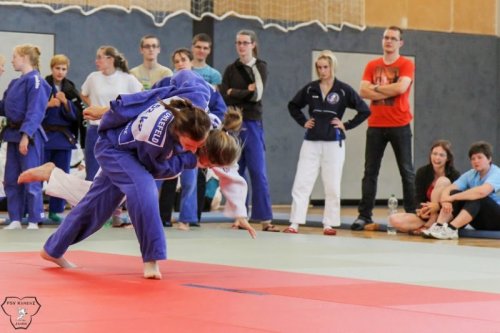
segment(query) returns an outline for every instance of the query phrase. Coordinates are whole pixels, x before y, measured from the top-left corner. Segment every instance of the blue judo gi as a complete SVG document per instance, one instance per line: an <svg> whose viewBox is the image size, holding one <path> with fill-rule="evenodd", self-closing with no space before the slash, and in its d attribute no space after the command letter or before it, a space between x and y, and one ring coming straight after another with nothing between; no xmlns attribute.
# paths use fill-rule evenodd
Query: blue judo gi
<svg viewBox="0 0 500 333"><path fill-rule="evenodd" d="M59 168L69 174L70 168L72 150L76 148L76 136L70 129L77 127L77 109L68 96L68 111L62 104L58 107L53 107L47 108L46 114L42 124L46 132L48 140L45 144L44 153L44 162L53 162ZM65 201L59 198L51 197L49 201L49 213L60 213L64 211L65 205ZM53 83L52 87L51 95L55 97L57 90Z"/></svg>
<svg viewBox="0 0 500 333"><path fill-rule="evenodd" d="M0 104L0 114L7 118L8 125L3 131L3 141L7 142L7 159L5 168L4 185L8 203L9 217L11 221L20 221L27 210L28 213L28 221L34 223L41 222L44 217L42 190L41 182L18 184L17 180L20 173L30 168L36 167L41 164L43 155L43 147L46 136L41 126L51 91L50 87L37 70L33 70L16 79L12 80L4 94L3 100ZM30 139L27 155L22 155L19 151L19 143L24 132Z"/></svg>
<svg viewBox="0 0 500 333"><path fill-rule="evenodd" d="M89 191L79 204L71 211L54 234L50 236L43 249L52 257L59 258L65 253L69 246L84 239L100 229L121 201L126 195L128 210L138 238L144 262L166 259L166 243L158 206L158 193L155 180L175 176L185 168L194 168L197 163L196 156L188 152L182 152L182 148L169 130L174 116L160 104L158 100L168 102L169 98L184 97L190 99L195 105L206 110L209 98L209 87L202 79L188 73L181 73L172 79L174 85L138 93L119 96L117 100L111 103L111 109L104 116L99 127L99 138L95 147L96 157L101 167L101 172L97 174Z"/></svg>

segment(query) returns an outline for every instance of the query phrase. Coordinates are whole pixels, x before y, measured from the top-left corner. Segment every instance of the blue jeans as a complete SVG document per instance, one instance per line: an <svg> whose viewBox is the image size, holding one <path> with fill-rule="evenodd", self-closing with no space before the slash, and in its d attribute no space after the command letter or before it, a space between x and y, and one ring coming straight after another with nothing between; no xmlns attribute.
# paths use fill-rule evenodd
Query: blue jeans
<svg viewBox="0 0 500 333"><path fill-rule="evenodd" d="M412 148L411 144L412 134L410 125L400 127L368 128L366 137L365 160L365 165L364 176L362 182L362 198L358 207L359 217L367 221L371 221L372 213L375 203L377 188L377 182L381 163L387 143L390 143L394 151L403 186L403 200L405 212L414 213L416 208L415 197L415 173L412 161Z"/></svg>
<svg viewBox="0 0 500 333"><path fill-rule="evenodd" d="M181 183L181 197L179 217L178 220L185 223L190 223L190 224L199 222L198 217L197 192L197 183L198 169L196 168L194 169L184 169L180 175Z"/></svg>
<svg viewBox="0 0 500 333"><path fill-rule="evenodd" d="M95 157L94 148L98 138L98 125L89 125L87 128L84 155L85 159L86 173L86 180L91 181L92 182L100 167Z"/></svg>

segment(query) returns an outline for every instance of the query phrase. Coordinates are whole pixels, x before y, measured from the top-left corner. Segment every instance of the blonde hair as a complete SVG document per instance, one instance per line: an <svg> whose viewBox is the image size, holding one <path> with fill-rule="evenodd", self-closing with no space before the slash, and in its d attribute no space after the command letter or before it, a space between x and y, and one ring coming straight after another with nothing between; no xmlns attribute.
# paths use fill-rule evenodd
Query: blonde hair
<svg viewBox="0 0 500 333"><path fill-rule="evenodd" d="M51 69L57 65L66 65L69 69L70 62L69 58L66 55L62 54L56 54L51 58L50 67Z"/></svg>
<svg viewBox="0 0 500 333"><path fill-rule="evenodd" d="M40 58L41 53L39 47L31 44L21 44L23 45L19 45L14 48L14 52L22 56L28 56L30 63L35 69L39 70L39 66Z"/></svg>
<svg viewBox="0 0 500 333"><path fill-rule="evenodd" d="M329 63L331 70L331 74L333 78L335 77L335 73L337 66L338 62L336 57L334 53L332 51L328 50L325 50L321 51L318 57L315 62L316 72L319 77L319 74L317 68L317 62L320 60L325 60Z"/></svg>
<svg viewBox="0 0 500 333"><path fill-rule="evenodd" d="M5 64L6 60L6 59L1 53L0 55L0 64Z"/></svg>

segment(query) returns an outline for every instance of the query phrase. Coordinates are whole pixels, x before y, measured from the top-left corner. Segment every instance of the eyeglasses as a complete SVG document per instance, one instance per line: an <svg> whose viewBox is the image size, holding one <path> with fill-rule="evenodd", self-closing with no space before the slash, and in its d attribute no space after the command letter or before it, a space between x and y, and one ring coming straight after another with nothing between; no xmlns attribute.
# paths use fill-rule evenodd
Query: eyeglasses
<svg viewBox="0 0 500 333"><path fill-rule="evenodd" d="M159 45L153 44L146 44L141 46L143 47L141 48L146 49L154 49L159 48Z"/></svg>
<svg viewBox="0 0 500 333"><path fill-rule="evenodd" d="M251 44L252 44L252 42L244 41L236 41L235 44L238 45L242 45L247 46Z"/></svg>
<svg viewBox="0 0 500 333"><path fill-rule="evenodd" d="M399 41L399 39L395 37L384 36L383 39L386 41L391 41L395 42Z"/></svg>

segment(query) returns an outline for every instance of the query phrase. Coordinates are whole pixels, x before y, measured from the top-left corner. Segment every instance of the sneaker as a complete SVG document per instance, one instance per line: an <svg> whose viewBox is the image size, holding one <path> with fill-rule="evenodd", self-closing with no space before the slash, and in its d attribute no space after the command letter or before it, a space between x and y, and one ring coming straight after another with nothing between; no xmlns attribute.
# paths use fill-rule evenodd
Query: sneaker
<svg viewBox="0 0 500 333"><path fill-rule="evenodd" d="M28 225L27 229L34 230L39 229L38 223L34 222L36 223L31 223L31 221Z"/></svg>
<svg viewBox="0 0 500 333"><path fill-rule="evenodd" d="M49 212L48 217L48 218L54 222L59 223L63 222L62 221L62 217L60 216L56 213Z"/></svg>
<svg viewBox="0 0 500 333"><path fill-rule="evenodd" d="M13 221L3 229L7 230L22 229L21 222L19 221Z"/></svg>
<svg viewBox="0 0 500 333"><path fill-rule="evenodd" d="M427 238L431 238L430 234L431 234L432 231L436 232L442 228L443 227L437 224L438 223L433 223L430 228L422 230L422 237Z"/></svg>
<svg viewBox="0 0 500 333"><path fill-rule="evenodd" d="M439 230L432 231L430 234L431 239L432 238L444 240L449 240L458 239L458 229L453 230L449 226L448 228L448 224L444 224Z"/></svg>
<svg viewBox="0 0 500 333"><path fill-rule="evenodd" d="M111 226L114 228L126 228L131 226L131 223L129 223L118 216L112 216L111 222Z"/></svg>
<svg viewBox="0 0 500 333"><path fill-rule="evenodd" d="M362 218L358 217L353 223L350 228L351 230L355 231L359 231L364 230L364 228L365 224L369 224L374 223L370 220L366 220Z"/></svg>

